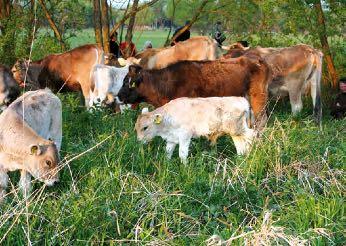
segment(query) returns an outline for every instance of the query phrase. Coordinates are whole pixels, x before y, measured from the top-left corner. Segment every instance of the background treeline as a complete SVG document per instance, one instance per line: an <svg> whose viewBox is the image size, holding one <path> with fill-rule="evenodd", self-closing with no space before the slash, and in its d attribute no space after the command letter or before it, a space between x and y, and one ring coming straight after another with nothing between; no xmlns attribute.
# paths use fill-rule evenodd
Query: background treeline
<svg viewBox="0 0 346 246"><path fill-rule="evenodd" d="M335 84L336 76L345 75L346 59L345 37L346 1L326 0L321 1L317 0L170 0L143 1L133 0L114 1L97 0L107 3L107 17L109 25L109 33L116 26L121 40L132 39L132 31L164 29L167 31L167 40L161 44L168 43L168 38L177 26L183 25L186 20L195 20L191 28L196 34L210 35L214 24L218 21L222 22L229 43L238 40L248 40L252 46L258 45L265 46L288 46L299 43L306 43L323 50L329 74L325 79ZM47 54L72 48L70 40L79 31L95 27L95 0L0 0L0 62L11 66L17 58L29 57L32 38L35 34L33 58L37 59ZM336 72L329 70L333 69L329 63L335 63ZM127 27L133 18L133 25L128 31ZM140 8L148 2L153 4L148 7ZM52 32L52 21L56 27L56 31ZM100 9L100 18L104 15ZM328 61L329 52L331 56Z"/></svg>

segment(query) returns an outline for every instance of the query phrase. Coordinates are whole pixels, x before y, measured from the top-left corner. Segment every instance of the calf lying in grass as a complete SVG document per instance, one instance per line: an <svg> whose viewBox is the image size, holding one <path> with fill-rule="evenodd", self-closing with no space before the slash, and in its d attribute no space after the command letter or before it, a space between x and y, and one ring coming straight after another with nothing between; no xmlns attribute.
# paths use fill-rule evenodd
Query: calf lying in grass
<svg viewBox="0 0 346 246"><path fill-rule="evenodd" d="M171 157L176 145L179 144L179 156L183 162L187 161L188 152L191 139L204 136L215 143L218 137L222 135L227 134L231 136L233 140L238 154L244 154L248 151L253 138L255 134L254 130L248 128L247 120L249 119L250 113L249 103L245 98L239 97L211 97L207 98L178 98L149 113L147 108L143 109L142 113L138 118L135 126L137 133L138 140L145 142L149 141L156 136L160 136L167 141L166 150L169 159Z"/></svg>
<svg viewBox="0 0 346 246"><path fill-rule="evenodd" d="M62 134L62 112L60 99L49 90L40 90L36 91L29 91L12 103L0 116L0 201L3 199L8 182L8 177L7 172L17 170L21 170L21 176L19 184L25 196L29 193L31 184L30 180L32 175L37 179L46 183L46 185L53 185L58 179L58 174L57 167L59 160L59 152L61 144Z"/></svg>

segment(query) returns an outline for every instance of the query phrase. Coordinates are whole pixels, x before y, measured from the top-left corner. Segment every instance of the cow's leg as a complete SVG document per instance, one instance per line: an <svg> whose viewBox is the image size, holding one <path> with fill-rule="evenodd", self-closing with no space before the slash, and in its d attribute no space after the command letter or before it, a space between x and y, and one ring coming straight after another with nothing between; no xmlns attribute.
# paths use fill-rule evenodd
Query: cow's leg
<svg viewBox="0 0 346 246"><path fill-rule="evenodd" d="M90 93L91 91L90 86L85 83L83 83L82 85L81 83L82 92L84 97L85 105L89 110L90 100Z"/></svg>
<svg viewBox="0 0 346 246"><path fill-rule="evenodd" d="M290 104L291 104L292 114L295 116L302 110L303 106L302 102L301 91L297 90L294 90L289 92Z"/></svg>
<svg viewBox="0 0 346 246"><path fill-rule="evenodd" d="M187 159L189 150L189 146L191 141L191 136L184 136L179 139L179 156L182 162L185 164L187 163Z"/></svg>
<svg viewBox="0 0 346 246"><path fill-rule="evenodd" d="M6 189L8 185L8 179L9 179L8 175L6 171L2 169L0 169L0 203L4 200L6 193Z"/></svg>
<svg viewBox="0 0 346 246"><path fill-rule="evenodd" d="M167 158L170 159L171 159L173 153L176 146L176 143L172 142L167 142L166 146L166 150Z"/></svg>
<svg viewBox="0 0 346 246"><path fill-rule="evenodd" d="M22 192L25 199L28 198L29 195L31 190L31 175L25 170L21 170L21 178L20 176L19 186Z"/></svg>

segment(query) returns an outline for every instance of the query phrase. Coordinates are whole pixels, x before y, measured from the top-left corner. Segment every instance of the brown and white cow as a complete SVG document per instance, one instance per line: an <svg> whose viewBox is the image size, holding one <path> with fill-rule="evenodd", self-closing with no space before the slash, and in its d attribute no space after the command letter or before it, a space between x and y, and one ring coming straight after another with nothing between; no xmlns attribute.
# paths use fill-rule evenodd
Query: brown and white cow
<svg viewBox="0 0 346 246"><path fill-rule="evenodd" d="M31 91L27 92L13 102L0 116L0 202L4 196L8 181L7 172L21 170L20 187L26 196L30 190L31 182L30 183L31 176L43 182L47 185L53 185L58 179L58 173L59 153L61 145L62 135L62 114L61 103L58 97L52 93L49 89Z"/></svg>
<svg viewBox="0 0 346 246"><path fill-rule="evenodd" d="M125 79L124 84L118 94L119 99L125 103L137 103L145 101L156 107L160 107L171 100L181 97L214 97L237 96L244 96L248 95L253 112L261 127L265 121L265 109L267 101L268 82L270 79L270 70L266 63L260 58L255 56L250 58L244 56L236 59L230 59L211 61L184 61L173 64L163 69L148 70L136 65L130 66L128 75Z"/></svg>
<svg viewBox="0 0 346 246"><path fill-rule="evenodd" d="M307 45L302 44L284 48L263 48L259 47L251 49L247 49L238 44L232 48L230 50L224 57L238 57L243 54L249 54L254 53L261 56L267 62L271 69L273 74L273 79L269 84L269 90L272 95L280 97L288 95L290 100L292 112L294 115L300 112L303 108L302 99L302 95L310 85L310 90L314 108L314 113L315 121L319 124L321 124L322 113L321 98L321 86L322 64L322 52Z"/></svg>
<svg viewBox="0 0 346 246"><path fill-rule="evenodd" d="M41 70L37 79L39 83L40 88L44 88L47 87L51 89L55 92L60 91L82 91L85 100L85 104L88 108L89 104L90 92L92 90L91 75L93 66L97 64L104 64L104 59L103 50L96 45L89 45L91 44L81 46L64 53L58 54L51 54L40 60L31 63L41 66ZM18 78L17 83L22 84L24 80L19 78L24 78L23 74L25 74L25 69L21 70L17 70L14 67L15 73L15 78ZM20 73L17 76L16 73Z"/></svg>
<svg viewBox="0 0 346 246"><path fill-rule="evenodd" d="M141 59L139 65L146 69L159 69L164 68L171 64L181 61L188 60L192 61L205 60L214 60L218 58L221 54L219 54L218 45L216 41L206 36L197 36L189 39L185 41L177 43L175 46L165 48L157 49L148 49L135 57Z"/></svg>

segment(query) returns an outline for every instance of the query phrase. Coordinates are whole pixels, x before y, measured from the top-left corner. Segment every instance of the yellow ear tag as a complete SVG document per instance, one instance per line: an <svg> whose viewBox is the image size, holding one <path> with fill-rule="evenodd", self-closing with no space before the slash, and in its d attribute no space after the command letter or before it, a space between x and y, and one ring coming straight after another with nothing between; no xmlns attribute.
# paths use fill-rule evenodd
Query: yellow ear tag
<svg viewBox="0 0 346 246"><path fill-rule="evenodd" d="M161 124L162 120L162 116L158 114L156 115L155 116L154 123L157 124Z"/></svg>
<svg viewBox="0 0 346 246"><path fill-rule="evenodd" d="M132 82L130 87L133 88L136 86L135 83L134 81L133 84Z"/></svg>

